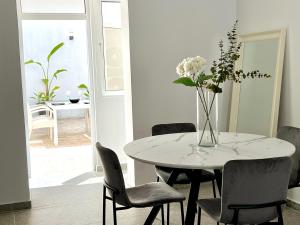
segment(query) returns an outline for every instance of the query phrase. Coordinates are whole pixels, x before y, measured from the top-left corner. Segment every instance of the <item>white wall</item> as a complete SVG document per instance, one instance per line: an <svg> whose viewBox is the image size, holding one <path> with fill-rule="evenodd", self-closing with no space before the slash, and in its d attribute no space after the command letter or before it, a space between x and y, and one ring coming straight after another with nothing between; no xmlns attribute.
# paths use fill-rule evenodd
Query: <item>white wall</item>
<svg viewBox="0 0 300 225"><path fill-rule="evenodd" d="M235 21L236 9L236 0L221 1L217 0L192 0L188 1L176 0L154 0L150 1L144 0L128 0L129 19L132 83L132 97L133 129L134 139L140 138L151 135L151 127L155 124L159 123L182 122L196 122L196 99L195 90L174 84L171 82L177 78L175 70L176 66L183 57L200 55L210 60L216 59L217 55L217 42L226 35ZM152 165L147 167L145 164L135 163L135 169L136 183L143 183L154 177ZM223 130L227 128L228 108L228 101L226 100L224 105L221 98L221 116L220 120L225 122L220 126ZM225 92L222 96L222 98L228 99L231 87L227 87Z"/></svg>
<svg viewBox="0 0 300 225"><path fill-rule="evenodd" d="M18 28L17 20L16 1L8 0L0 0L0 76L1 80L0 85L0 122L1 126L0 135L0 177L1 181L0 190L0 205L5 204L28 201L30 198L29 193L26 154L26 146L24 122L23 103L22 94L21 77L20 62Z"/></svg>
<svg viewBox="0 0 300 225"><path fill-rule="evenodd" d="M300 16L299 12L300 2L295 0L284 0L286 1L278 0L237 0L237 13L240 24L240 33L246 33L264 31L281 28L287 28L287 37L285 57L282 88L281 97L279 119L279 126L283 126L288 125L296 127L300 127L300 104L299 97L300 91L299 87L300 79L299 54L300 44L300 28L299 26ZM294 189L289 193L289 197L295 201L300 202L300 187L298 190Z"/></svg>

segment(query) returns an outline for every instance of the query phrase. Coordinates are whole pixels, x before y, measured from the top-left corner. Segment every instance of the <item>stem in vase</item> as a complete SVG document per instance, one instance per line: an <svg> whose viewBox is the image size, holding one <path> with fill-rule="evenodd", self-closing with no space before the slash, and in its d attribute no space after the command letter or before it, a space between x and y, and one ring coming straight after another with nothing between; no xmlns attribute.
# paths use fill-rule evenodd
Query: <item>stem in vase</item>
<svg viewBox="0 0 300 225"><path fill-rule="evenodd" d="M206 120L204 128L205 131L205 129L208 121L211 136L212 142L213 142L217 143L216 138L214 134L210 119L210 115L212 108L213 103L215 98L215 96L214 94L213 100L210 106L210 108L208 111L208 104L205 99L203 88L202 87L200 88L204 99L205 104L203 105L205 105L205 109L204 109L206 113ZM201 141L200 142L201 144Z"/></svg>
<svg viewBox="0 0 300 225"><path fill-rule="evenodd" d="M201 86L200 90L201 88L201 92L200 91L198 87L196 87L198 95L202 104L204 111L206 115L206 119L204 127L202 133L199 143L199 145L201 144L203 137L205 129L207 125L208 122L211 136L212 143L213 142L217 143L217 141L212 128L211 122L209 116L212 109L212 106L214 102L215 98L215 93L212 102L210 106L210 108L208 105L208 104L205 99L204 92ZM201 97L201 93L202 92L203 97L202 95ZM209 111L208 108L208 106L209 107Z"/></svg>
<svg viewBox="0 0 300 225"><path fill-rule="evenodd" d="M216 94L217 93L214 93L213 98L211 104L209 108L208 114L210 115L212 108L213 105L215 100ZM212 128L211 125L210 126L211 134L212 135L213 135L214 140L213 140L216 144L217 142L217 141ZM209 123L209 124L212 124L210 122L210 118L208 116L205 123L206 125L208 121Z"/></svg>
<svg viewBox="0 0 300 225"><path fill-rule="evenodd" d="M204 93L202 89L202 93L203 95L202 97L199 89L197 89L198 94L202 104L203 109L206 115L206 120L205 124L203 128L201 137L199 141L199 145L201 144L203 137L207 124L207 122L211 122L208 120L209 114L208 116L208 111L207 102L206 104ZM210 134L212 131L211 126L209 123L210 127ZM211 136L212 139L211 139L213 143L213 139Z"/></svg>

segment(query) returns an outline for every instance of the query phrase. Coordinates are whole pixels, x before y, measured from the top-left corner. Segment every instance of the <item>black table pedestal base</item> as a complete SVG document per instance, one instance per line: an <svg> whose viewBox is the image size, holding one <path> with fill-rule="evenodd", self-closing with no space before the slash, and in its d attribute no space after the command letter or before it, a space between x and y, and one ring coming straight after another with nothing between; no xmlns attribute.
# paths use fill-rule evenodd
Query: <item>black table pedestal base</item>
<svg viewBox="0 0 300 225"><path fill-rule="evenodd" d="M194 225L195 216L197 212L197 209L196 202L198 199L198 194L199 194L201 178L202 170L193 170L188 174L191 181L191 185L188 202L186 215L185 224L186 225Z"/></svg>

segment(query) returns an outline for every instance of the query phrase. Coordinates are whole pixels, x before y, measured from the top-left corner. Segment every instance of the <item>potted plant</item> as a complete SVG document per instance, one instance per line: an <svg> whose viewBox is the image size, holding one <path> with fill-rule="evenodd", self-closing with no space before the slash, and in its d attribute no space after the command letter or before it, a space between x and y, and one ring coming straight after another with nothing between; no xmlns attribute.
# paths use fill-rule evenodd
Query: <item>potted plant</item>
<svg viewBox="0 0 300 225"><path fill-rule="evenodd" d="M47 101L51 101L56 97L55 93L60 87L56 85L53 84L54 79L57 80L59 76L60 75L64 72L68 71L67 70L63 68L55 70L55 72L51 72L50 70L50 66L51 58L58 50L64 46L64 42L60 42L62 43L57 44L50 52L47 57L47 61L46 66L41 63L41 62L31 59L25 62L25 65L32 64L34 64L41 68L42 74L41 72L42 77L41 81L42 81L44 88L44 90L40 91L34 93L33 99L36 99L38 103L43 103Z"/></svg>

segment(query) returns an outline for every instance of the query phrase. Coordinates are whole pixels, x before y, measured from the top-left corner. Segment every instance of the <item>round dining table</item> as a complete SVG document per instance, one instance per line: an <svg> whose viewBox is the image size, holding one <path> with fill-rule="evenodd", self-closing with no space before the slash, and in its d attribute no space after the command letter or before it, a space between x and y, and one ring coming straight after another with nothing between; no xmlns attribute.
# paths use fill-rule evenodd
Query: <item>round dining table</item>
<svg viewBox="0 0 300 225"><path fill-rule="evenodd" d="M154 165L172 168L173 170L167 182L171 187L174 183L178 175L178 169L185 170L191 182L185 221L185 225L194 225L196 210L196 204L200 187L201 177L202 170L214 170L218 187L221 194L222 178L222 169L227 162L231 160L242 160L259 159L281 157L292 156L295 151L295 146L288 142L280 139L251 134L237 133L222 132L218 134L218 144L214 147L202 147L198 145L198 138L199 136L197 132L191 133L179 133L153 136L139 139L127 144L124 148L126 154L135 160ZM153 207L144 224L149 225L153 223L161 207Z"/></svg>

